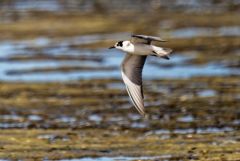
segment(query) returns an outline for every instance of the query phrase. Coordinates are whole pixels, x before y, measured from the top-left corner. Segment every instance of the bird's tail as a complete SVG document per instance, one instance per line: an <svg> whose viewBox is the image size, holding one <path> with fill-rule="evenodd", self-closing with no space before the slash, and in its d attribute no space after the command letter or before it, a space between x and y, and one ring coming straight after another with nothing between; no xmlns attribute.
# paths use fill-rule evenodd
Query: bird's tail
<svg viewBox="0 0 240 161"><path fill-rule="evenodd" d="M163 48L155 46L153 46L153 51L154 55L165 59L170 59L169 56L169 55L172 51L172 49L168 48Z"/></svg>

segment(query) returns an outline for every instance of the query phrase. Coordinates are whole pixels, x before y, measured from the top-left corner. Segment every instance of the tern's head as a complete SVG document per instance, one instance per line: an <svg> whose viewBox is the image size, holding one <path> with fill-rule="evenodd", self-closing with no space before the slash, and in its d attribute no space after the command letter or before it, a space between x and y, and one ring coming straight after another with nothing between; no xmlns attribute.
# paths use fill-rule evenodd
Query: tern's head
<svg viewBox="0 0 240 161"><path fill-rule="evenodd" d="M115 48L120 50L125 51L129 48L131 44L130 41L120 41L118 42L113 46L108 49L110 49Z"/></svg>

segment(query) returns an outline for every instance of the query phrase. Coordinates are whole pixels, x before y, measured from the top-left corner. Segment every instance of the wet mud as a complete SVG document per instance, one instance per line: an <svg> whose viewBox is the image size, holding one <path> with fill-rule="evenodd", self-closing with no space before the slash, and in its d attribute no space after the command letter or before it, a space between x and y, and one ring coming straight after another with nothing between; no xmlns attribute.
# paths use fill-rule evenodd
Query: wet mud
<svg viewBox="0 0 240 161"><path fill-rule="evenodd" d="M129 103L128 97L126 92L122 87L122 80L114 79L86 80L63 83L1 83L0 87L1 113L0 119L1 121L0 127L2 128L1 135L2 138L0 156L2 158L35 158L62 159L67 158L129 156L129 157L142 156L155 156L161 159L173 160L195 158L195 159L202 158L206 160L219 159L223 158L230 159L239 158L239 153L238 148L240 145L238 133L239 129L239 97L240 89L239 78L234 76L230 77L199 77L181 80L175 79L165 79L148 81L145 85L144 90L146 94L145 99L148 118L142 118L137 112ZM11 154L6 153L11 150ZM158 160L153 158L148 160Z"/></svg>

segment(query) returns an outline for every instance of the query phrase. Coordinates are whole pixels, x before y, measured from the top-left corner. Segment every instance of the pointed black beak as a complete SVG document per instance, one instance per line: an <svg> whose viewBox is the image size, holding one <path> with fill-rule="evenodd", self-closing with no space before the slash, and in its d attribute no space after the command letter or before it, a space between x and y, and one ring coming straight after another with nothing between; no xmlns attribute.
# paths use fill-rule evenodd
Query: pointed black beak
<svg viewBox="0 0 240 161"><path fill-rule="evenodd" d="M115 48L116 47L112 46L110 47L108 48L111 49Z"/></svg>

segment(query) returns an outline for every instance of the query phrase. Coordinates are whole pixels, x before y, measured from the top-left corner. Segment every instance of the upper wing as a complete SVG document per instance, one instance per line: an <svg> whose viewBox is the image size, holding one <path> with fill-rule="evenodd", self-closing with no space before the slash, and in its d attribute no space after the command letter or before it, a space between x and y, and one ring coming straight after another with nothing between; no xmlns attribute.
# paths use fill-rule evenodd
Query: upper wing
<svg viewBox="0 0 240 161"><path fill-rule="evenodd" d="M152 40L153 41L165 42L167 40L164 40L159 37L152 36L142 35L134 35L133 33L132 38L136 38L144 40L144 43L149 44L151 44ZM134 39L132 39L132 41L137 41Z"/></svg>
<svg viewBox="0 0 240 161"><path fill-rule="evenodd" d="M145 115L144 108L143 96L142 83L142 70L147 56L134 55L130 54L126 54L126 55L122 64L121 69L122 77L124 82L126 86L127 91L134 105L139 112L140 114Z"/></svg>

